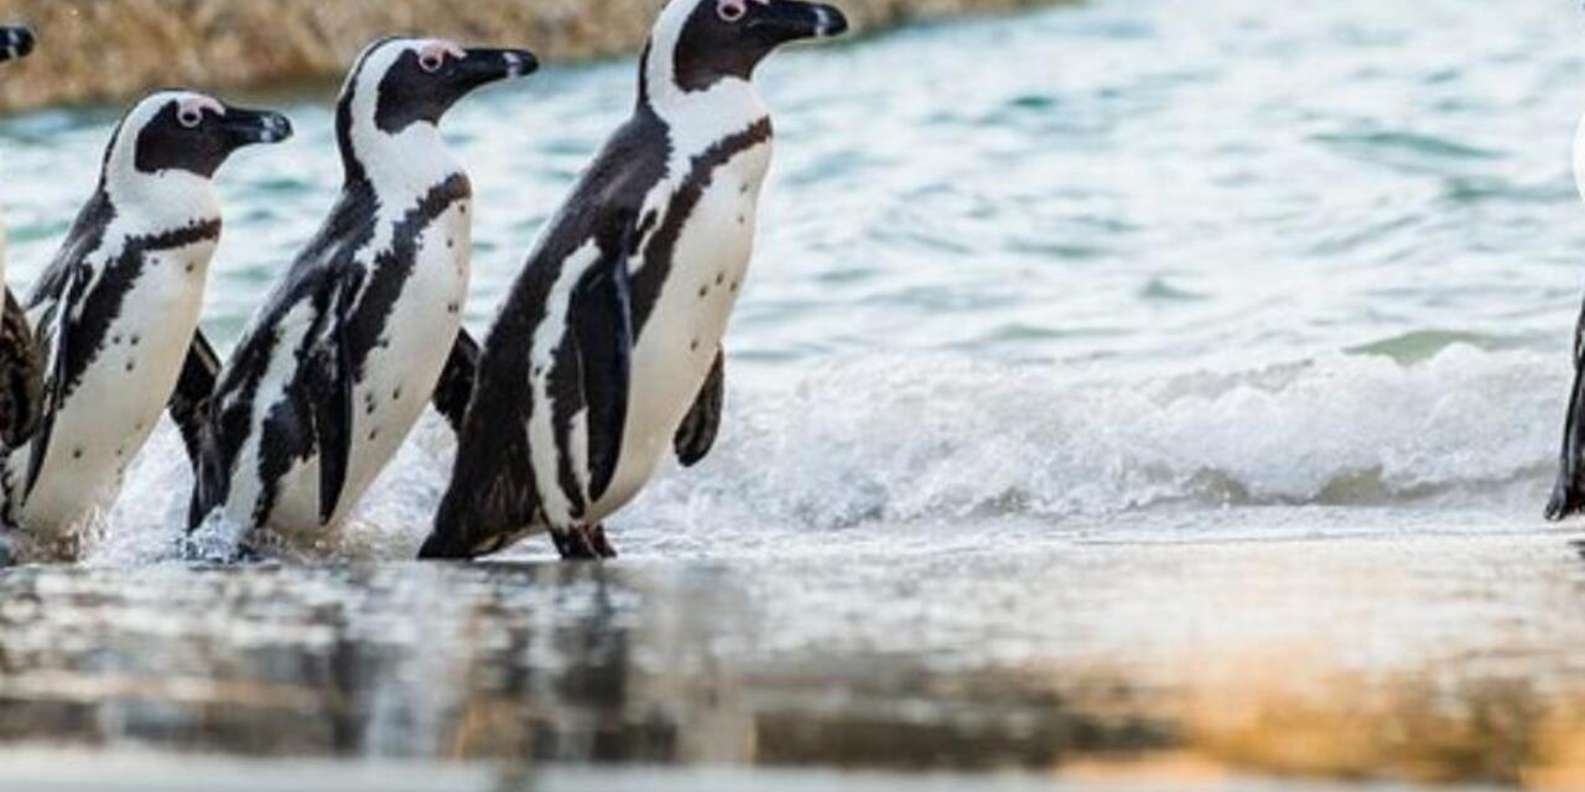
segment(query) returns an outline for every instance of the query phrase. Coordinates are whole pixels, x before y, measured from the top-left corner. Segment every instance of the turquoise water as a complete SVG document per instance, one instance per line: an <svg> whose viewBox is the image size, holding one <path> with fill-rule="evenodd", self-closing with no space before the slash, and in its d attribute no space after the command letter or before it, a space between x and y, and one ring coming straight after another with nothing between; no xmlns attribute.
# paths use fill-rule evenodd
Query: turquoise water
<svg viewBox="0 0 1585 792"><path fill-rule="evenodd" d="M1181 669L1225 646L1328 639L1350 668L1435 668L1460 679L1498 664L1562 681L1577 667L1579 562L1559 536L1538 533L1570 376L1568 350L1585 280L1585 217L1569 173L1570 140L1585 100L1580 19L1574 3L1414 2L1113 1L921 26L777 57L760 80L780 135L753 272L729 335L729 400L721 445L703 466L667 473L609 528L624 558L603 572L531 565L462 570L383 563L413 555L445 483L452 441L430 418L368 497L335 556L352 568L191 571L162 563L190 486L176 437L163 428L141 457L116 508L93 527L85 570L33 569L0 579L0 665L0 698L65 739L268 755L450 756L459 734L487 735L498 717L518 742L479 753L576 761L917 763L944 746L974 745L992 766L1049 767L1071 751L1172 747L1177 736L1150 718L1099 721L1060 705L1084 680L1059 671L1101 658L1150 700L1159 681L1139 667ZM447 136L472 171L478 200L470 326L482 332L545 218L633 100L633 65L552 65L530 80L471 97L447 120ZM300 131L286 146L242 152L222 173L227 226L212 276L205 327L226 346L329 207L338 179L325 92L274 98ZM44 264L86 194L115 110L42 111L0 121L1 200L12 228L12 280L24 286ZM855 761L841 728L901 735ZM1529 654L1508 655L1514 631L1537 639ZM514 558L547 559L545 542L528 541ZM1279 602L1236 620L1228 607Z"/></svg>
<svg viewBox="0 0 1585 792"><path fill-rule="evenodd" d="M1216 365L1252 369L1429 330L1475 333L1480 346L1560 349L1580 284L1575 259L1585 228L1568 176L1568 144L1585 95L1577 86L1581 26L1569 10L1539 4L1504 10L1450 0L1408 9L1344 3L1274 14L1260 3L1219 0L1187 13L1175 3L1102 3L1005 19L953 22L780 56L762 74L781 137L752 290L734 326L734 351L743 370L794 374L838 357L909 351L1049 367L1067 382L1077 363L1145 374ZM448 137L479 183L478 278L469 312L475 326L485 323L547 214L633 100L630 62L589 67L554 66L527 81L493 89L462 104L447 121ZM211 293L208 326L228 339L328 208L337 179L326 92L281 103L301 132L286 146L242 153L223 173L228 225ZM18 279L24 282L48 258L91 183L114 110L36 112L0 126Z"/></svg>

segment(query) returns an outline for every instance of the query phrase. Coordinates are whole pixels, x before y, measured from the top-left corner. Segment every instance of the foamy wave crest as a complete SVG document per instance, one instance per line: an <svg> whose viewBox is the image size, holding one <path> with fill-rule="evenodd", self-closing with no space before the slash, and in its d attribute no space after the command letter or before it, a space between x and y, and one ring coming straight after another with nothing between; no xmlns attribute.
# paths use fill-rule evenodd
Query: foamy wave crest
<svg viewBox="0 0 1585 792"><path fill-rule="evenodd" d="M951 357L846 360L820 367L786 390L732 389L720 443L710 458L694 470L670 469L611 527L643 548L664 554L729 541L746 549L784 530L829 530L855 526L1016 516L1048 520L1103 517L1131 510L1259 504L1366 504L1493 505L1527 514L1538 509L1550 474L1568 383L1567 361L1527 351L1486 352L1458 344L1408 367L1385 357L1339 355L1252 371L1137 379L1073 379L1063 367L1018 367ZM430 414L325 555L370 558L410 558L421 542L443 491L455 446L445 425ZM134 467L122 498L93 534L89 561L122 563L170 558L183 520L191 480L175 432L164 425Z"/></svg>
<svg viewBox="0 0 1585 792"><path fill-rule="evenodd" d="M1442 503L1539 510L1560 426L1569 373L1566 361L1530 352L1489 353L1458 344L1419 364L1404 366L1386 357L1341 355L1254 371L1127 381L1066 381L1062 368L1011 368L957 358L850 361L825 367L782 395L734 393L721 447L700 469L666 477L648 493L627 521L668 523L677 528L722 516L740 526L773 519L817 528L1014 514L1050 518L1091 517L1150 507L1274 504Z"/></svg>

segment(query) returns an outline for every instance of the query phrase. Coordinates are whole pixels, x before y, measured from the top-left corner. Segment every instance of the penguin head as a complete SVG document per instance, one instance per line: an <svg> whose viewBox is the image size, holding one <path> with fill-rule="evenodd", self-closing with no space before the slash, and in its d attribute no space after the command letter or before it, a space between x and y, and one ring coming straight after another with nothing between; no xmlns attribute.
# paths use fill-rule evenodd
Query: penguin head
<svg viewBox="0 0 1585 792"><path fill-rule="evenodd" d="M777 47L793 41L839 35L847 30L848 22L843 13L833 6L799 0L671 0L660 14L649 46L669 52L672 63L672 80L684 91L704 90L719 80L727 78L750 79L756 66Z"/></svg>
<svg viewBox="0 0 1585 792"><path fill-rule="evenodd" d="M337 109L351 113L353 121L366 120L383 133L395 136L416 122L437 125L445 113L462 97L486 84L535 72L539 61L530 51L519 49L463 48L452 42L439 39L390 38L371 44L362 54L342 90Z"/></svg>
<svg viewBox="0 0 1585 792"><path fill-rule="evenodd" d="M370 44L357 60L341 90L337 105L337 135L350 181L362 175L365 160L377 156L370 149L402 136L416 125L434 130L446 112L460 99L485 84L532 74L539 66L536 55L524 49L465 48L443 39L389 38Z"/></svg>
<svg viewBox="0 0 1585 792"><path fill-rule="evenodd" d="M150 95L135 105L123 119L107 154L107 168L112 164L129 165L140 174L152 175L175 170L209 179L235 150L251 144L280 142L293 134L290 122L278 113L231 106L205 94L183 91L164 91Z"/></svg>
<svg viewBox="0 0 1585 792"><path fill-rule="evenodd" d="M0 26L0 62L18 59L26 56L32 52L36 43L36 38L33 32L27 27L15 26Z"/></svg>

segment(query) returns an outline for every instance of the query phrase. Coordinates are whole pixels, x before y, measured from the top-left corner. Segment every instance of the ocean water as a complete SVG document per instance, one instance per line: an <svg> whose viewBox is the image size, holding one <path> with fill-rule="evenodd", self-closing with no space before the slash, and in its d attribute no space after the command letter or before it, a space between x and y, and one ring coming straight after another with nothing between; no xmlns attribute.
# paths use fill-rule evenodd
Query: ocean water
<svg viewBox="0 0 1585 792"><path fill-rule="evenodd" d="M1504 524L1533 526L1545 494L1569 376L1568 346L1584 283L1585 217L1569 177L1569 142L1585 96L1580 84L1579 15L1554 3L1505 8L1455 0L1416 4L1331 3L1277 14L1253 0L1194 4L1101 2L999 18L945 22L775 57L760 78L780 134L754 268L728 338L730 401L720 449L700 470L666 476L612 528L630 552L732 554L713 534L718 523L774 525L778 552L846 528L1027 517L1058 533L1074 522L1160 508L1194 513L1246 507L1364 504L1491 511ZM466 100L446 121L447 137L477 182L478 218L469 326L482 333L544 221L601 140L630 110L634 66L628 61L559 67ZM300 132L288 145L241 152L222 173L227 226L211 279L204 328L225 346L328 209L339 177L326 90L257 100L284 108ZM36 112L0 122L15 283L23 287L46 263L91 183L115 108ZM450 439L432 422L364 505L358 553L403 557L415 547L444 481ZM109 525L102 559L117 563L143 557L125 544L176 520L186 475L168 431L145 452Z"/></svg>
<svg viewBox="0 0 1585 792"><path fill-rule="evenodd" d="M1582 580L1575 553L1541 521L1571 376L1569 349L1585 283L1585 214L1570 174L1570 143L1585 100L1585 25L1575 4L1427 0L1417 3L1103 0L1012 15L926 24L776 56L759 79L779 132L754 266L728 337L728 405L719 446L699 468L668 471L607 527L622 556L611 576L531 565L441 571L390 563L413 556L444 486L453 443L433 415L420 427L327 557L358 562L350 569L188 570L165 562L190 486L177 439L167 425L143 452L117 505L94 525L85 570L32 569L0 585L27 603L64 597L83 611L58 624L30 611L29 651L0 649L0 692L78 736L72 701L96 717L93 742L194 743L183 724L219 729L207 750L441 756L458 728L495 722L476 690L542 691L577 724L534 756L684 761L762 757L717 710L762 712L800 697L802 674L830 686L799 712L886 711L879 723L951 723L945 745L1006 726L1002 750L1033 733L1062 748L1168 746L1149 718L1101 727L992 707L959 723L965 695L942 671L1126 658L1161 626L1199 652L1223 608L1250 593L1208 589L1163 615L1141 604L1185 596L1129 577L1219 576L1289 570L1285 559L1129 558L1168 545L1295 541L1356 583L1396 569L1368 549L1379 541L1414 569L1394 594L1469 629L1460 642L1405 610L1341 654L1349 668L1487 658L1540 607L1562 607ZM447 138L472 172L478 201L469 327L482 333L542 224L634 97L633 63L561 65L465 100L446 121ZM289 144L241 152L222 172L227 228L212 272L204 329L226 347L328 208L339 179L326 90L248 98L284 109L299 129ZM24 286L46 263L91 183L115 108L48 110L0 120L1 200L12 228L12 283ZM337 697L328 734L273 742L290 720L234 722L195 703L272 695L273 687L157 689L142 653L172 639L191 680L230 672ZM1372 596L1298 575L1305 597L1357 597L1306 622L1299 601L1242 626L1336 625L1365 613ZM1561 679L1580 659L1566 650L1534 650ZM1544 581L1506 594L1502 582L1540 565ZM463 633L482 642L462 656L431 643ZM1073 608L1126 614L1131 629L1073 614ZM804 757L847 764L842 745L820 745ZM1478 543L1438 565L1436 540ZM811 721L773 722L786 747ZM529 561L552 555L540 538L510 556ZM1012 764L1046 767L1054 756L1013 751ZM1495 557L1508 537L1525 537L1519 558ZM1571 619L1547 635L1585 637ZM195 611L166 623L163 602ZM903 671L864 673L907 656ZM59 634L81 641L52 653Z"/></svg>

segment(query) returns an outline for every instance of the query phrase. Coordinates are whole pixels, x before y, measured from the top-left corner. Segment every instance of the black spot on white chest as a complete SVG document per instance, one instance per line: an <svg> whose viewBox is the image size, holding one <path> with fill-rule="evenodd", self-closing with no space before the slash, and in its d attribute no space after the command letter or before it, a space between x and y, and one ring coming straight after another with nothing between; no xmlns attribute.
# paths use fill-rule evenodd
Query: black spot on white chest
<svg viewBox="0 0 1585 792"><path fill-rule="evenodd" d="M407 266L379 268L371 279L365 295L375 297L360 309L379 314L362 318L375 330L365 349L358 350L353 412L355 453L348 473L353 483L373 476L379 465L396 449L421 414L458 333L470 277L469 253L471 240L466 201L459 201L426 225L413 228L409 237L393 247L412 254Z"/></svg>

